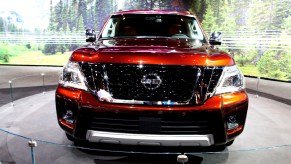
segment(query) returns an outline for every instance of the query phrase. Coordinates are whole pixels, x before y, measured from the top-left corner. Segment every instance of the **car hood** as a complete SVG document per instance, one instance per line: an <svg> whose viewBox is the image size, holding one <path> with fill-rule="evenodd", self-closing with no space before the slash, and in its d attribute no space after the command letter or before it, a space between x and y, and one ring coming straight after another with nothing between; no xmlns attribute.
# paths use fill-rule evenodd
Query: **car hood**
<svg viewBox="0 0 291 164"><path fill-rule="evenodd" d="M99 41L96 45L89 45L73 52L70 60L79 62L104 63L112 63L135 64L147 64L170 65L192 65L215 66L219 66L234 65L233 59L226 53L217 49L213 49L206 44L202 45L202 43L196 40L190 40L182 39L184 40L174 39L166 39L153 38L149 39L116 39Z"/></svg>

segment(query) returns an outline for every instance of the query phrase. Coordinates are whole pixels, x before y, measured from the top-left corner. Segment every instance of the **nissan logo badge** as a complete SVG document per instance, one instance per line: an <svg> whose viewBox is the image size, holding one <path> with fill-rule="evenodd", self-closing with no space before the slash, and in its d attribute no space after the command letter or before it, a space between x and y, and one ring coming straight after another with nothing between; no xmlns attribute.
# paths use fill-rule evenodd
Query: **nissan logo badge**
<svg viewBox="0 0 291 164"><path fill-rule="evenodd" d="M141 82L145 88L150 89L148 90L153 90L159 87L162 82L161 78L156 74L147 74L149 75L144 75L141 80Z"/></svg>

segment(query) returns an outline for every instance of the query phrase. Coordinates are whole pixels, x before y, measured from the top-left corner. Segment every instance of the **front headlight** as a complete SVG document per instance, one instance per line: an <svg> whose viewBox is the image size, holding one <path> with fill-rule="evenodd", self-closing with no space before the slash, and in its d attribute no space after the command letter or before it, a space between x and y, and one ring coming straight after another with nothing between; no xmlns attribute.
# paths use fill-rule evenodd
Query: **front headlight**
<svg viewBox="0 0 291 164"><path fill-rule="evenodd" d="M245 89L245 80L243 75L237 66L228 66L223 69L222 77L216 89L215 94L229 93L239 91Z"/></svg>
<svg viewBox="0 0 291 164"><path fill-rule="evenodd" d="M86 87L85 80L83 73L81 71L79 64L75 62L69 61L64 67L62 72L61 73L60 79L59 83L65 87L68 87L80 89L87 91L89 89Z"/></svg>

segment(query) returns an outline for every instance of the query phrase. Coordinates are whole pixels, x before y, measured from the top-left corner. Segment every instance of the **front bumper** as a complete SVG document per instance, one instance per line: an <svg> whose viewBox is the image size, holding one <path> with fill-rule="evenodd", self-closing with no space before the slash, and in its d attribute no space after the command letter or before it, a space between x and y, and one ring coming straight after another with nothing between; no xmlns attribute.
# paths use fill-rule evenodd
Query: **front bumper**
<svg viewBox="0 0 291 164"><path fill-rule="evenodd" d="M66 88L59 86L56 92L56 106L59 123L62 128L70 135L79 140L87 140L93 142L128 145L138 145L173 146L202 146L223 145L233 140L243 131L248 107L248 99L247 94L243 91L234 93L215 96L207 100L204 105L194 106L163 106L135 105L113 104L100 102L97 98L90 93L78 90ZM120 117L120 116L128 118L135 117L137 118L137 122L133 122L133 125L143 123L152 126L150 129L143 129L143 127L139 127L133 132L112 131L112 128L109 130L97 128L98 126L91 126L90 120L103 115L110 116L111 118ZM208 120L207 130L201 128L196 131L190 132L189 131L172 134L166 132L162 132L162 124L157 122L162 122L163 120L159 118L164 116L168 118L176 118L182 121L186 118L188 119L193 117L193 120L197 119ZM236 128L231 130L227 129L227 121L230 116L236 116L238 121L239 126ZM64 121L63 117L66 110L70 110L74 111L74 123L72 124ZM150 122L144 121L138 118L151 118L155 118L153 127Z"/></svg>

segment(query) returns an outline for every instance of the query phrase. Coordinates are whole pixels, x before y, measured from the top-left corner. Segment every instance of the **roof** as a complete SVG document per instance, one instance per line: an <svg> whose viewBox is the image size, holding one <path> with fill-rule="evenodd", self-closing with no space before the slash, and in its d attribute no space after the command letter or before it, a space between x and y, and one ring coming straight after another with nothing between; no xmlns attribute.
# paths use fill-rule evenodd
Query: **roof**
<svg viewBox="0 0 291 164"><path fill-rule="evenodd" d="M162 14L175 15L190 16L194 16L187 11L182 11L184 12L178 11L162 10L128 10L126 11L120 11L113 14L114 15L130 14Z"/></svg>

